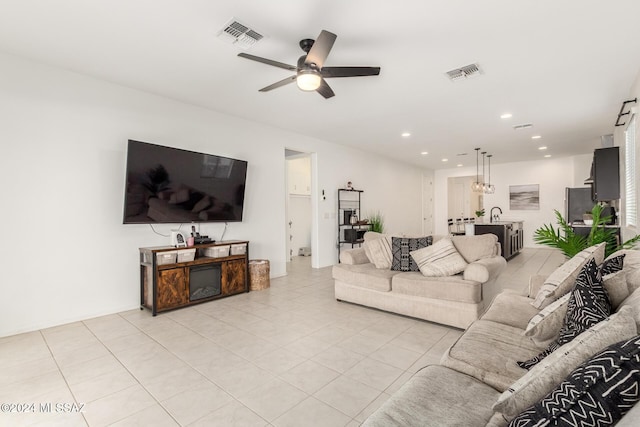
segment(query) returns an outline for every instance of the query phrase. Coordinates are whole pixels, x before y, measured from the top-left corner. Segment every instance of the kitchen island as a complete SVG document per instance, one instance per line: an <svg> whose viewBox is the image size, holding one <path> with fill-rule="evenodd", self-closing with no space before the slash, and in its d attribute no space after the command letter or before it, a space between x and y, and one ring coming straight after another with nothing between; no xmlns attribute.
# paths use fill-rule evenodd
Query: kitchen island
<svg viewBox="0 0 640 427"><path fill-rule="evenodd" d="M498 238L498 240L501 245L501 255L508 260L518 254L521 250L523 246L523 221L495 221L488 223L476 223L474 227L476 235L483 234L495 234Z"/></svg>

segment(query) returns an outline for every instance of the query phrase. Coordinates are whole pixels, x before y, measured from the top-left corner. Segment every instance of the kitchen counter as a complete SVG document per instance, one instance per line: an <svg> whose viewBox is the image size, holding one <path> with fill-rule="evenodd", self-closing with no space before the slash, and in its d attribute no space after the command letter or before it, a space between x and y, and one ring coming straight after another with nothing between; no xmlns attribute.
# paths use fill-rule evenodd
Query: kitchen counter
<svg viewBox="0 0 640 427"><path fill-rule="evenodd" d="M523 221L496 221L488 223L475 223L475 235L484 234L496 234L501 245L501 255L508 260L518 254L521 250L523 246Z"/></svg>

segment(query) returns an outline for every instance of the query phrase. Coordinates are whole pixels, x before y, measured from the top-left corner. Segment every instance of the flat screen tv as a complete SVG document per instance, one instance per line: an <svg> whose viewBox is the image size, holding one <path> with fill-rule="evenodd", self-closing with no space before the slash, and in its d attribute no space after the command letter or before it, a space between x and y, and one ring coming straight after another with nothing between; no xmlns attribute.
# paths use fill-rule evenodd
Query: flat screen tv
<svg viewBox="0 0 640 427"><path fill-rule="evenodd" d="M123 224L211 222L225 222L242 221L247 167L246 161L158 145L139 141L128 140L126 172L125 199Z"/></svg>

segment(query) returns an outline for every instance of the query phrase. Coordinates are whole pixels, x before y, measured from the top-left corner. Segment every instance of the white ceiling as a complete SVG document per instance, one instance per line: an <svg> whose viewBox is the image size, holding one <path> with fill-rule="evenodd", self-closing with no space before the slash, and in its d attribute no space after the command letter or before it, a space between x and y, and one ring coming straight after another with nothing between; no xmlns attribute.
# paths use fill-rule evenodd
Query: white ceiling
<svg viewBox="0 0 640 427"><path fill-rule="evenodd" d="M640 69L640 0L428 0L320 0L55 0L0 0L0 50L131 87L322 139L380 153L407 162L434 169L475 165L474 146L492 153L494 163L543 158L539 145L548 146L546 153L559 157L590 152L600 144L600 135L612 134L618 113ZM293 64L303 53L298 46L299 39L316 37L323 28L339 35L325 65L369 65L382 67L380 76L327 80L337 95L325 101L319 94L302 92L293 84L262 94L257 90L290 75L288 71L236 57L242 50L217 38L218 31L233 17L266 36L247 53ZM445 71L477 62L485 74L455 83L447 79ZM532 122L532 129L514 131L511 126ZM514 114L508 121L498 118L504 111ZM533 134L542 135L541 140L531 140ZM401 137L402 132L411 132L410 138Z"/></svg>

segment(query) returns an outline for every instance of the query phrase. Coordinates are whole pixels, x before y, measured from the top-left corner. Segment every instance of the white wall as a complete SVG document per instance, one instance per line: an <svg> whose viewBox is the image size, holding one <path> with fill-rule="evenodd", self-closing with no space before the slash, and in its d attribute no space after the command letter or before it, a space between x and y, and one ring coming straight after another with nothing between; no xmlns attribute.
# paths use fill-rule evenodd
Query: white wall
<svg viewBox="0 0 640 427"><path fill-rule="evenodd" d="M165 245L169 239L154 233L148 225L122 225L126 140L133 139L247 160L249 164L243 223L229 223L225 239L250 239L250 257L270 259L273 277L286 274L285 217L285 147L316 154L313 158L316 176L312 177L312 206L320 212L313 240L319 255L317 266L332 265L336 259L336 189L351 179L357 188L364 190L364 211L380 209L385 215L390 229L417 234L422 227L421 208L422 170L372 154L295 134L61 70L0 54L0 105L2 153L0 157L0 178L3 184L1 219L4 241L0 253L3 269L2 297L0 301L0 336L46 327L137 307L139 303L138 247ZM202 224L201 232L219 240L223 224ZM156 225L157 232L167 234L176 225Z"/></svg>
<svg viewBox="0 0 640 427"><path fill-rule="evenodd" d="M537 161L519 162L504 164L496 163L492 164L491 175L491 182L496 186L495 194L483 196L486 213L485 221L489 221L490 208L498 205L502 210L501 220L524 220L524 247L531 247L536 246L533 240L533 231L546 223L556 224L554 208L564 214L564 196L566 187L583 187L584 178L588 177L592 155L582 155L565 158L550 158ZM435 200L439 201L435 206L435 226L436 234L447 234L447 228L447 190L447 182L449 177L475 175L475 167L460 168L435 171ZM539 184L540 194L540 210L532 211L517 210L511 211L509 207L509 185Z"/></svg>

